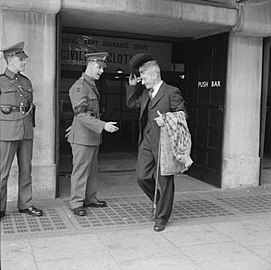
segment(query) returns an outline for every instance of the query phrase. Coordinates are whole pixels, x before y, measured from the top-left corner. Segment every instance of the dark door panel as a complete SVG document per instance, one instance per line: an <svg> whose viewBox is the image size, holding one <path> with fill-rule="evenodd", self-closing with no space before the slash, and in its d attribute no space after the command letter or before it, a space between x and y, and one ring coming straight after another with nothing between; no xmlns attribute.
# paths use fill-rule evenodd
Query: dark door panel
<svg viewBox="0 0 271 270"><path fill-rule="evenodd" d="M221 177L222 155L224 99L226 84L227 57L228 45L228 34L222 34L197 40L191 42L189 50L189 57L187 71L187 83L186 98L189 116L188 123L192 138L192 147L191 156L194 162L192 167L188 170L187 174L216 186L221 187Z"/></svg>

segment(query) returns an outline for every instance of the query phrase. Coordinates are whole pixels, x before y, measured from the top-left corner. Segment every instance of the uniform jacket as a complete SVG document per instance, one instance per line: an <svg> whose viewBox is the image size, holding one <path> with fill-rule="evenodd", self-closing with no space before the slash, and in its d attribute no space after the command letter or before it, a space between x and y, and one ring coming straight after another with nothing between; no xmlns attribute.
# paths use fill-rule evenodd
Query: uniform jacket
<svg viewBox="0 0 271 270"><path fill-rule="evenodd" d="M150 108L150 112L152 121L151 133L150 135L153 140L157 140L157 145L158 145L160 134L160 128L153 119L158 117L157 111L159 110L163 115L168 112L183 111L186 113L185 102L181 95L181 91L176 87L174 87L163 82L153 100ZM126 87L126 103L129 108L140 108L139 125L139 144L141 143L143 136L143 132L147 122L146 116L146 111L148 107L149 97L147 89L144 89L142 93L138 97L137 90L136 92L137 87L128 85Z"/></svg>
<svg viewBox="0 0 271 270"><path fill-rule="evenodd" d="M74 112L74 116L70 132L68 138L68 142L77 144L86 145L99 145L101 142L101 134L103 130L105 123L104 121L100 120L99 109L99 103L100 95L95 85L93 80L87 75L84 72L81 77L73 84L69 91L69 94L72 106Z"/></svg>
<svg viewBox="0 0 271 270"><path fill-rule="evenodd" d="M25 108L30 108L33 103L33 89L30 80L26 77L19 73L15 77L15 74L8 69L6 69L4 74L0 75L0 140L5 141L9 141L27 139L33 139L33 109L28 112L23 112ZM19 112L21 106L22 109Z"/></svg>

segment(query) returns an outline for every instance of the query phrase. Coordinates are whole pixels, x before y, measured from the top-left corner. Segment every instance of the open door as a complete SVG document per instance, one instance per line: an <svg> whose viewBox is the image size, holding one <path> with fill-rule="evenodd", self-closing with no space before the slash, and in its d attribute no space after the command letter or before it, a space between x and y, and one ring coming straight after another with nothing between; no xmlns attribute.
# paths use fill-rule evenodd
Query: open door
<svg viewBox="0 0 271 270"><path fill-rule="evenodd" d="M271 185L271 37L263 39L263 72L262 85L261 116L261 143L260 150L261 164L260 181L260 185Z"/></svg>
<svg viewBox="0 0 271 270"><path fill-rule="evenodd" d="M225 101L224 99L226 86L227 61L228 45L228 34L226 33L192 41L189 47L189 54L188 58L186 99L189 116L188 123L192 137L192 149L191 156L194 162L192 166L186 173L203 181L221 188L222 145L223 137L224 107Z"/></svg>

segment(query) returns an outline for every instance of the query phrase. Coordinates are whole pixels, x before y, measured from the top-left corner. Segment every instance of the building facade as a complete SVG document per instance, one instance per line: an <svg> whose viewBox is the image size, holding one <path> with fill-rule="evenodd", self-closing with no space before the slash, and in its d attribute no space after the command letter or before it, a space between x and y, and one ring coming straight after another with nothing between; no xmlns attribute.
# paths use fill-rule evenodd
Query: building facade
<svg viewBox="0 0 271 270"><path fill-rule="evenodd" d="M262 0L232 1L219 0L215 1L192 0L182 1L144 0L76 1L68 0L28 1L2 0L0 11L0 46L4 47L22 40L26 41L25 50L30 58L24 74L31 79L35 91L34 98L37 109L34 145L33 172L34 196L40 199L55 198L57 193L59 158L58 148L60 143L60 116L59 93L72 70L76 75L83 71L79 63L82 56L78 50L71 54L72 40L91 36L92 45L99 41L110 51L111 68L125 70L127 61L133 53L146 50L149 46L156 49L155 53L160 56L169 80L172 73L186 75L185 93L191 116L190 124L195 146L192 155L199 170L210 179L218 172L218 181L214 180L214 184L224 189L261 185L262 163L264 152L270 152L268 137L271 127L266 104L270 98L270 48L271 26L271 1ZM17 169L15 160L9 180L8 196L11 201L17 198ZM5 64L3 58L0 62L0 72L4 72ZM186 50L187 54L179 54L178 50ZM166 56L168 52L172 58ZM106 104L105 110L109 108Z"/></svg>

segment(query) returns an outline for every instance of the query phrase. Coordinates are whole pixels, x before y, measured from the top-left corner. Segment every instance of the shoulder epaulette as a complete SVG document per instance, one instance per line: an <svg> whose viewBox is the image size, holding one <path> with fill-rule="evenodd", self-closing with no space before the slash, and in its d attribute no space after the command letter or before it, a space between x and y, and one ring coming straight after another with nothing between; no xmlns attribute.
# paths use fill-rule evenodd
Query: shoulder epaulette
<svg viewBox="0 0 271 270"><path fill-rule="evenodd" d="M79 77L75 83L74 83L73 87L79 92L83 86L84 80L83 76L82 78L81 76L80 79Z"/></svg>

